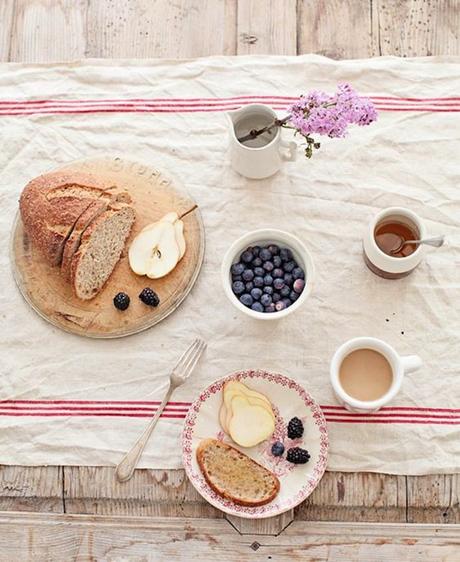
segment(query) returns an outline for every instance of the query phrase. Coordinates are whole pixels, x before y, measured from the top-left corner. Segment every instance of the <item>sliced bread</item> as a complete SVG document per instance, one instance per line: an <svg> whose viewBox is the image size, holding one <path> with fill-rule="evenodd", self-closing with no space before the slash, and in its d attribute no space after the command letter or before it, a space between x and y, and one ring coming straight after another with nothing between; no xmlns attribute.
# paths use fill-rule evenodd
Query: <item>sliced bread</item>
<svg viewBox="0 0 460 562"><path fill-rule="evenodd" d="M268 470L237 449L223 442L213 439L205 439L199 445L196 452L197 461L208 484L216 493L240 505L249 506L260 506L271 502L279 492L280 484L278 478Z"/></svg>
<svg viewBox="0 0 460 562"><path fill-rule="evenodd" d="M61 266L61 274L68 280L70 280L71 272L71 262L74 255L80 246L81 238L83 233L97 217L107 210L109 203L103 199L93 201L89 206L82 214L77 221L71 234L65 244L63 254Z"/></svg>
<svg viewBox="0 0 460 562"><path fill-rule="evenodd" d="M117 207L113 207L104 212L91 223L82 234L79 248L72 257L70 271L72 287L77 297L83 300L89 300L95 297L110 277L122 254L125 244L135 220L135 212L131 206L121 204Z"/></svg>
<svg viewBox="0 0 460 562"><path fill-rule="evenodd" d="M105 196L111 197L111 190L115 189L112 184L92 175L78 172L56 172L40 176L27 184L20 197L20 211L25 231L32 243L37 246L49 264L55 266L61 263L65 244L78 220L95 199Z"/></svg>

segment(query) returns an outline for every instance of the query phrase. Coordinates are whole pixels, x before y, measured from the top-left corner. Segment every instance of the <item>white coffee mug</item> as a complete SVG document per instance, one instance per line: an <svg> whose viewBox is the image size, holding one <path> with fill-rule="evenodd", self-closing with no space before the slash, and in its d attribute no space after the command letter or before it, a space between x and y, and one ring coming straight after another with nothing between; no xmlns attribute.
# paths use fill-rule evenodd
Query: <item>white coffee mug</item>
<svg viewBox="0 0 460 562"><path fill-rule="evenodd" d="M281 127L273 127L272 132L272 138L267 143L257 147L244 145L238 140L238 136L249 132L248 127L261 128L274 122L277 117L276 113L268 106L261 104L250 104L239 109L227 113L229 128L231 165L236 172L250 179L261 179L269 177L279 171L283 161L292 161L296 159L297 153L297 144L293 141L285 141L281 139ZM250 124L238 133L239 126L242 122Z"/></svg>
<svg viewBox="0 0 460 562"><path fill-rule="evenodd" d="M375 412L392 400L400 390L404 375L420 368L422 364L421 358L417 355L401 356L390 345L383 341L375 338L367 337L357 337L346 342L338 348L333 357L330 366L330 378L333 389L338 400L345 408L351 411L363 413L370 413ZM392 383L388 391L381 397L375 400L369 401L364 401L356 399L347 394L340 383L339 375L340 367L344 358L354 351L361 349L370 349L376 351L384 356L391 366L393 378Z"/></svg>

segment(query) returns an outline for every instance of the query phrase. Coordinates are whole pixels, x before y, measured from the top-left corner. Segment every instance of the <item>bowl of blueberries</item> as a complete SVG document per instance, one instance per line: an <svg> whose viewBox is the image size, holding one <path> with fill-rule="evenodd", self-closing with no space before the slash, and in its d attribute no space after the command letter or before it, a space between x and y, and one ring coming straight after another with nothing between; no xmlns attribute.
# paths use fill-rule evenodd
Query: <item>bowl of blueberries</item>
<svg viewBox="0 0 460 562"><path fill-rule="evenodd" d="M295 311L305 302L313 287L314 267L310 253L302 242L296 237L287 232L273 229L262 229L247 233L233 243L224 256L221 269L222 281L226 295L239 310L256 319L265 320L280 319Z"/></svg>

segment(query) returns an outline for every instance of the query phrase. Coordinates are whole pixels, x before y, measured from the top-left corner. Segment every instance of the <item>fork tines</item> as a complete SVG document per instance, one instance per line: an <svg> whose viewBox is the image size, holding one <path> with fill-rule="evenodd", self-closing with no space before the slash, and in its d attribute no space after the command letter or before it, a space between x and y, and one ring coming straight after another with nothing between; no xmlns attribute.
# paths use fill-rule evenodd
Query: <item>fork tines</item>
<svg viewBox="0 0 460 562"><path fill-rule="evenodd" d="M173 373L178 376L184 379L190 375L199 359L202 353L206 349L206 344L202 339L196 338L190 346L184 353L179 360L173 369Z"/></svg>

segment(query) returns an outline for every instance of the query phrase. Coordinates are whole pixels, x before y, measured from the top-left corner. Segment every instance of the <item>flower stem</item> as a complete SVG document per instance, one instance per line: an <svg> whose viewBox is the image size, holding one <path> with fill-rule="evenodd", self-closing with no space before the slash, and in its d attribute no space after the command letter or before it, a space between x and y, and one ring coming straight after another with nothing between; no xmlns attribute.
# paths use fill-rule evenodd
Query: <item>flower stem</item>
<svg viewBox="0 0 460 562"><path fill-rule="evenodd" d="M249 140L256 138L265 132L270 131L274 127L280 127L284 125L290 119L290 115L288 115L282 119L276 119L268 125L260 129L253 129L247 134L236 139L241 143L243 143Z"/></svg>

